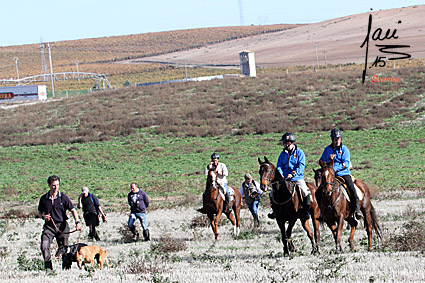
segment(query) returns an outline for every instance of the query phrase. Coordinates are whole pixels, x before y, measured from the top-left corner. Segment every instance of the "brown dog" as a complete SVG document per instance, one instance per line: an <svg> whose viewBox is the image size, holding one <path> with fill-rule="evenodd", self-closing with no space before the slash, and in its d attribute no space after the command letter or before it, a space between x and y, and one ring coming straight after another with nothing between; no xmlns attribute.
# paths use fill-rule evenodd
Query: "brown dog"
<svg viewBox="0 0 425 283"><path fill-rule="evenodd" d="M96 258L98 265L100 269L103 269L104 261L105 261L108 254L106 250L101 247L93 245L89 245L80 248L76 255L77 263L78 267L82 270L82 266L86 263L90 263L93 269L95 257ZM109 264L107 264L108 267L112 266L112 263L109 259Z"/></svg>

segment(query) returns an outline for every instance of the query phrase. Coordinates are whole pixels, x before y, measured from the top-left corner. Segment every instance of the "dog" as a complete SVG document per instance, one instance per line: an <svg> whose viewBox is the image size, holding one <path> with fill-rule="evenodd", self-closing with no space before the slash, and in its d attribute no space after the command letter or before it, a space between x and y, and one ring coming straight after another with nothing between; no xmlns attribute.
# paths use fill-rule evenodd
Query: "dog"
<svg viewBox="0 0 425 283"><path fill-rule="evenodd" d="M79 243L74 245L68 246L63 246L59 247L55 255L58 258L62 258L62 269L71 269L72 263L77 261L76 255L80 248L88 245L84 243Z"/></svg>
<svg viewBox="0 0 425 283"><path fill-rule="evenodd" d="M96 258L98 265L100 269L103 269L104 265L104 261L105 261L108 254L108 253L104 248L97 246L93 245L89 245L80 248L76 255L77 263L78 267L82 270L82 266L86 263L90 263L93 269L95 257ZM107 262L107 266L110 267L112 266L112 263L108 258L109 264Z"/></svg>

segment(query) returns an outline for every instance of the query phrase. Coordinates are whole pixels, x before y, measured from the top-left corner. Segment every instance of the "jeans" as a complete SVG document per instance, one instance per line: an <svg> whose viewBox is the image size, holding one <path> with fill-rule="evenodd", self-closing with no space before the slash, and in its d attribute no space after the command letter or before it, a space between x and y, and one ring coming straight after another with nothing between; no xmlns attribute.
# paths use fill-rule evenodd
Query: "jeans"
<svg viewBox="0 0 425 283"><path fill-rule="evenodd" d="M248 207L251 213L254 215L258 213L258 208L260 201L258 200L254 201L253 203L249 204L247 204Z"/></svg>
<svg viewBox="0 0 425 283"><path fill-rule="evenodd" d="M130 228L133 227L134 223L138 218L140 222L143 230L147 230L148 228L146 220L146 213L141 213L142 212L138 213L130 213L128 223L128 225Z"/></svg>

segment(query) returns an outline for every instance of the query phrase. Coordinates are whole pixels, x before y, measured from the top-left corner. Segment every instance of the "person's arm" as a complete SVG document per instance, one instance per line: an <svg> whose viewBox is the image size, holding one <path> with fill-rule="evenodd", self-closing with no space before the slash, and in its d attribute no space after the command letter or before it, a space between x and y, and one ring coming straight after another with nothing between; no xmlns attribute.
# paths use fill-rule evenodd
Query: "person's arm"
<svg viewBox="0 0 425 283"><path fill-rule="evenodd" d="M78 199L78 203L77 207L79 210L82 206L82 201L81 194L80 194Z"/></svg>
<svg viewBox="0 0 425 283"><path fill-rule="evenodd" d="M284 157L283 156L283 151L279 156L277 163L276 168L282 177L285 177L283 171L283 161Z"/></svg>
<svg viewBox="0 0 425 283"><path fill-rule="evenodd" d="M243 190L244 192L243 188L243 184L242 182L240 189L240 193L242 197L243 200L245 198L244 194Z"/></svg>
<svg viewBox="0 0 425 283"><path fill-rule="evenodd" d="M146 192L144 192L144 197L145 195L144 200L145 198L145 205L147 209L149 205L149 199Z"/></svg>
<svg viewBox="0 0 425 283"><path fill-rule="evenodd" d="M228 171L227 166L223 163L221 163L221 168L220 172L218 172L216 173L222 176L228 176Z"/></svg>
<svg viewBox="0 0 425 283"><path fill-rule="evenodd" d="M81 230L81 224L79 220L79 218L77 212L75 208L74 207L71 211L74 218L74 220L76 224L76 230L79 231Z"/></svg>
<svg viewBox="0 0 425 283"><path fill-rule="evenodd" d="M98 208L100 213L102 216L102 218L103 222L107 223L106 216L106 215L103 211L100 205Z"/></svg>
<svg viewBox="0 0 425 283"><path fill-rule="evenodd" d="M305 155L303 151L301 150L298 151L299 155L298 159L297 166L292 173L293 173L294 176L301 175L302 175L305 169Z"/></svg>
<svg viewBox="0 0 425 283"><path fill-rule="evenodd" d="M350 157L350 152L347 147L344 146L342 149L342 165L344 166L344 170L346 168L352 169L349 167L351 166Z"/></svg>

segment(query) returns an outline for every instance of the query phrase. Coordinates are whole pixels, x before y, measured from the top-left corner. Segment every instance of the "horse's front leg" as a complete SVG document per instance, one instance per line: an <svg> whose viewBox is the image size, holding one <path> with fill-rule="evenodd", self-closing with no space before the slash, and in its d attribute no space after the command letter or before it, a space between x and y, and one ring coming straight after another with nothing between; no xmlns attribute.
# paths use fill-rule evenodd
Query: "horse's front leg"
<svg viewBox="0 0 425 283"><path fill-rule="evenodd" d="M284 220L280 220L276 219L277 222L281 232L282 242L283 244L284 256L288 256L289 255L288 244L286 235L285 222Z"/></svg>
<svg viewBox="0 0 425 283"><path fill-rule="evenodd" d="M296 218L294 218L289 221L288 226L286 230L286 239L288 240L289 250L291 252L296 252L296 249L291 237L292 237L292 232L293 226L294 226L296 222Z"/></svg>
<svg viewBox="0 0 425 283"><path fill-rule="evenodd" d="M309 223L308 219L300 219L302 226L307 233L308 237L310 240L312 247L312 252L310 253L314 254L318 253L318 246L315 242L313 235L313 234L309 225Z"/></svg>
<svg viewBox="0 0 425 283"><path fill-rule="evenodd" d="M348 241L350 246L350 250L352 251L356 251L359 249L355 246L354 239L354 235L356 230L357 222L352 219L346 221L350 224L351 228L351 230L350 235Z"/></svg>
<svg viewBox="0 0 425 283"><path fill-rule="evenodd" d="M340 215L338 219L336 235L335 241L336 243L336 253L338 253L342 252L341 241L342 234L344 223L344 219L343 215Z"/></svg>

